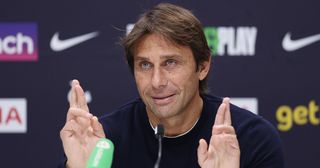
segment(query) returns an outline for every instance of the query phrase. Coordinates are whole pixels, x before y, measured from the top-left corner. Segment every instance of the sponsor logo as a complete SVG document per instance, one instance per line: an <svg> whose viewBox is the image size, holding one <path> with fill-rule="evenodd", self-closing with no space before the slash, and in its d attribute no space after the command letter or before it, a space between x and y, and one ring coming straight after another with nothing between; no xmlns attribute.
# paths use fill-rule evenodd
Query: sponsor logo
<svg viewBox="0 0 320 168"><path fill-rule="evenodd" d="M230 98L230 102L235 105L252 112L252 113L257 114L258 114L258 99L256 98Z"/></svg>
<svg viewBox="0 0 320 168"><path fill-rule="evenodd" d="M96 31L97 32L93 32L86 34L85 34L70 38L62 40L59 37L59 32L56 32L53 36L50 42L50 46L52 50L57 52L65 50L75 46L79 44L89 40L98 36L99 33Z"/></svg>
<svg viewBox="0 0 320 168"><path fill-rule="evenodd" d="M26 133L27 131L27 100L24 98L0 98L0 133Z"/></svg>
<svg viewBox="0 0 320 168"><path fill-rule="evenodd" d="M289 31L284 37L282 43L282 45L283 49L289 52L297 50L312 44L318 41L320 41L320 34L318 34L302 38L294 40L291 39L291 34Z"/></svg>
<svg viewBox="0 0 320 168"><path fill-rule="evenodd" d="M38 59L38 54L37 29L37 25L34 23L0 23L0 61L37 61Z"/></svg>
<svg viewBox="0 0 320 168"><path fill-rule="evenodd" d="M291 130L294 125L302 126L308 124L308 123L312 125L316 126L320 124L319 111L319 106L317 105L315 100L310 100L308 104L306 105L298 105L294 107L290 107L289 105L281 105L276 111L276 117L278 124L277 123L277 128L281 131L287 131Z"/></svg>
<svg viewBox="0 0 320 168"><path fill-rule="evenodd" d="M204 30L208 45L211 49L211 51L213 55L222 56L226 55L233 56L251 56L255 55L256 40L257 34L257 28L255 27L205 27ZM130 33L134 26L134 24L127 24L126 29L126 34Z"/></svg>
<svg viewBox="0 0 320 168"><path fill-rule="evenodd" d="M87 103L91 103L92 101L92 96L90 91L86 90L85 92L84 90L84 93L86 100ZM68 102L70 102L71 96L71 89L70 89L67 96ZM70 81L69 83L70 87L72 85L72 81Z"/></svg>
<svg viewBox="0 0 320 168"><path fill-rule="evenodd" d="M222 56L226 55L233 56L251 56L255 55L255 51L257 32L257 28L255 27L205 27L204 30L205 35L209 46L213 55Z"/></svg>

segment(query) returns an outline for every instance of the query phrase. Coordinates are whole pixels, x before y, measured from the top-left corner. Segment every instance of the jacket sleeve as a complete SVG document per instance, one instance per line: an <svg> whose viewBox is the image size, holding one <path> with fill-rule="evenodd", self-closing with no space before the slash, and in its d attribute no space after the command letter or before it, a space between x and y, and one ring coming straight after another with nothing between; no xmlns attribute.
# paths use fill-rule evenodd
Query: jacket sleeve
<svg viewBox="0 0 320 168"><path fill-rule="evenodd" d="M240 139L241 161L242 159L241 167L246 168L284 168L285 166L284 159L284 155L282 143L279 135L277 130L267 121L261 117L257 117L248 121L242 125L240 130L239 135L244 138Z"/></svg>

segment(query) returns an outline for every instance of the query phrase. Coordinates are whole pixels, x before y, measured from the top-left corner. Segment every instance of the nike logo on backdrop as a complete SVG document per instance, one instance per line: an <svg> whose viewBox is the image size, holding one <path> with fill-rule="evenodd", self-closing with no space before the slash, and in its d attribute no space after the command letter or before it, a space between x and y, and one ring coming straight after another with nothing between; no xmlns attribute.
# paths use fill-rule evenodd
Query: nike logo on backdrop
<svg viewBox="0 0 320 168"><path fill-rule="evenodd" d="M318 41L320 41L320 34L318 34L307 37L294 40L291 39L291 35L289 31L284 37L282 42L282 46L284 50L289 51L294 51L302 48Z"/></svg>
<svg viewBox="0 0 320 168"><path fill-rule="evenodd" d="M98 31L94 32L78 36L67 39L61 40L59 38L59 33L57 32L54 34L50 42L50 46L52 50L57 52L62 51L77 45L93 38L99 35Z"/></svg>

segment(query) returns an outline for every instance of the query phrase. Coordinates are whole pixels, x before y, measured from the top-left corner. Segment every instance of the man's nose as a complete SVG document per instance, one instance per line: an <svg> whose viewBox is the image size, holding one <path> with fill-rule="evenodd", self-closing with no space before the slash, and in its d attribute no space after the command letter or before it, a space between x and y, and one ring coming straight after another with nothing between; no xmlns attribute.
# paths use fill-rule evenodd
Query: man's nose
<svg viewBox="0 0 320 168"><path fill-rule="evenodd" d="M158 89L164 88L168 83L167 75L165 71L160 67L156 67L153 69L152 78L152 84L153 88Z"/></svg>

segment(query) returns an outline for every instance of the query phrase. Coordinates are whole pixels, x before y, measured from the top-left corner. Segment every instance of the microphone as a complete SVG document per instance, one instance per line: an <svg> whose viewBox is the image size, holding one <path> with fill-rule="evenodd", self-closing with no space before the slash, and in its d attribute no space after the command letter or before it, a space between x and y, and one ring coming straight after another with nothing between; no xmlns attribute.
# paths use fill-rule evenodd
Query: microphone
<svg viewBox="0 0 320 168"><path fill-rule="evenodd" d="M158 151L158 157L156 162L154 166L154 168L159 168L160 164L160 162L162 154L162 139L164 135L164 128L162 124L158 124L155 130L155 134L157 139L158 139L159 144Z"/></svg>
<svg viewBox="0 0 320 168"><path fill-rule="evenodd" d="M114 147L113 143L109 139L103 138L101 138L97 143L90 155L86 168L111 168L113 157Z"/></svg>

